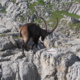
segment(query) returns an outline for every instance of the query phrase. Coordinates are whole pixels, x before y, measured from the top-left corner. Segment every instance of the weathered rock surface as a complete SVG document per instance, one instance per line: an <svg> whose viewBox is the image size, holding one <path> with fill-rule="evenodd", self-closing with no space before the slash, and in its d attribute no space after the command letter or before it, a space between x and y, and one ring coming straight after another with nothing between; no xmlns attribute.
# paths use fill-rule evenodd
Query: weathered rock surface
<svg viewBox="0 0 80 80"><path fill-rule="evenodd" d="M21 58L22 54L21 50L14 48L17 46L13 46L16 44L14 39L11 37L4 37L0 39L1 44L0 47L1 47L0 50L2 50L0 53L1 58L0 56L0 60L2 67L1 67L2 69L1 73L2 79L3 80L27 80L25 79L30 80L57 80L55 79L60 80L67 80L72 78L67 76L69 75L71 76L68 72L68 68L69 68L75 64L75 62L79 61L80 55L79 56L80 50L80 45L79 38L75 39L76 38L71 38L64 36L61 34L61 35L55 32L53 33L47 37L46 38L44 42L44 43L47 48L45 49L40 50L34 47L34 51L27 51L29 52L25 51L25 53L26 57L22 57ZM41 43L39 42L40 49L45 47L41 46L43 45L40 46ZM51 48L49 47L53 47L54 46L58 48ZM19 43L21 44L20 41ZM8 32L7 34L9 34ZM4 50L6 51L3 51Z"/></svg>
<svg viewBox="0 0 80 80"><path fill-rule="evenodd" d="M8 0L3 0L5 1L1 0L0 1L0 2L3 8L5 6Z"/></svg>
<svg viewBox="0 0 80 80"><path fill-rule="evenodd" d="M79 6L80 8L80 3L79 2L75 2L77 3L72 4L68 7L68 11L71 13L76 13L74 14L80 15L80 10Z"/></svg>
<svg viewBox="0 0 80 80"><path fill-rule="evenodd" d="M76 27L74 27L74 30L69 29L70 25L68 24L73 23L79 23L80 21L72 17L68 17L63 14L62 14L64 18L62 18L59 22L58 26L54 32L46 37L43 43L42 44L40 40L38 43L38 48L35 47L35 45L32 51L30 48L33 43L32 41L29 41L28 45L29 51L24 51L25 55L26 56L22 56L22 49L18 49L17 47L17 43L18 43L20 48L21 48L22 41L19 39L19 35L18 31L19 27L25 23L32 22L36 21L35 20L36 15L44 17L46 21L50 19L50 17L52 8L48 7L52 5L45 6L48 4L48 3L53 5L54 10L58 9L59 10L66 10L70 12L70 13L74 13L78 15L79 15L80 11L79 6L80 8L79 2L75 3L68 3L68 2L73 1L75 0L44 0L45 4L46 5L36 5L34 9L39 12L32 13L29 8L31 5L29 5L29 1L32 5L35 2L37 2L37 0L15 0L0 0L0 11L3 11L1 12L0 13L0 80L78 80L80 79L79 75L80 75L80 53L80 36L79 32L80 30L75 30ZM52 25L53 23L54 22L50 22L49 25ZM49 26L48 29L50 29ZM67 2L68 4L66 4ZM44 46L43 44L44 42Z"/></svg>
<svg viewBox="0 0 80 80"><path fill-rule="evenodd" d="M5 58L9 57L8 62L7 59L5 59L4 63L3 61L1 61L2 69L2 80L27 80L25 79L30 80L54 80L52 79L57 80L55 79L60 80L66 80L66 76L68 68L74 64L75 62L79 61L79 58L74 54L70 52L67 52L67 55L66 53L62 53L62 51L60 49L56 48L49 49L49 48L47 49L43 49L39 51L38 51L34 54L35 53L28 51L30 52L26 52L25 50L25 53L26 57L21 58L20 56L22 55L20 51L20 50L15 49L10 51L10 54L8 50L7 52L6 50L6 54L5 52L2 56L5 57ZM9 54L7 54L8 52Z"/></svg>
<svg viewBox="0 0 80 80"><path fill-rule="evenodd" d="M20 62L18 61L13 61L15 62L11 61L7 63L5 61L2 66L3 70L3 74L2 77L3 75L2 80L27 80L25 79L30 80L37 80L37 75L38 77L37 70L34 64L26 61L27 60L22 59L24 60L20 60ZM5 65L6 63L6 67Z"/></svg>
<svg viewBox="0 0 80 80"><path fill-rule="evenodd" d="M16 32L8 32L4 34L7 35L12 35L13 37L7 37L4 36L0 38L0 58L1 72L0 77L1 75L2 80L68 80L68 79L70 80L72 76L70 72L72 72L70 67L72 67L76 63L80 61L80 44L79 46L80 42L79 36L78 38L66 36L63 34L59 32L58 32L60 28L58 27L55 31L55 32L46 37L45 41L44 39L44 45L48 48L44 48L43 44L39 43L38 42L39 48L34 48L33 50L25 51L25 57L22 56L22 52L20 48L19 50L16 45L15 46L16 42L18 42L20 47L22 43L19 39L14 40L16 39L12 38L15 36L18 36L18 33L14 30ZM71 18L66 18L67 24L70 20L71 22ZM29 42L28 46L32 44L32 42ZM72 79L75 78L74 76ZM77 75L75 74L74 74L75 76ZM63 20L65 19L64 17ZM55 47L57 48L52 48ZM76 72L77 74L77 69ZM63 25L62 26L63 28Z"/></svg>
<svg viewBox="0 0 80 80"><path fill-rule="evenodd" d="M9 38L1 38L0 41L0 50L5 50L11 48L12 46L11 42L7 39Z"/></svg>
<svg viewBox="0 0 80 80"><path fill-rule="evenodd" d="M0 49L1 51L9 49L16 47L17 47L16 42L12 37L2 37L4 38L0 38Z"/></svg>
<svg viewBox="0 0 80 80"><path fill-rule="evenodd" d="M80 76L80 62L77 62L75 63L71 66L69 67L67 75L67 80L79 80L80 78L79 74Z"/></svg>
<svg viewBox="0 0 80 80"><path fill-rule="evenodd" d="M3 33L11 32L10 31L10 29L8 29L5 27L0 25L0 34Z"/></svg>
<svg viewBox="0 0 80 80"><path fill-rule="evenodd" d="M52 52L48 52L48 50L44 51L43 52L39 54L39 52L35 54L37 55L33 55L35 56L34 61L34 62L36 65L38 69L39 67L38 71L41 76L41 80L51 80L49 79L54 80L52 79L57 80L55 79L60 80L65 80L66 76L67 67L71 66L74 62L76 60L77 62L78 59L74 54L70 53L65 54L61 53L57 50L53 49L55 50L51 53ZM40 54L41 57L39 57ZM38 61L39 58L40 61ZM35 59L36 57L36 61Z"/></svg>

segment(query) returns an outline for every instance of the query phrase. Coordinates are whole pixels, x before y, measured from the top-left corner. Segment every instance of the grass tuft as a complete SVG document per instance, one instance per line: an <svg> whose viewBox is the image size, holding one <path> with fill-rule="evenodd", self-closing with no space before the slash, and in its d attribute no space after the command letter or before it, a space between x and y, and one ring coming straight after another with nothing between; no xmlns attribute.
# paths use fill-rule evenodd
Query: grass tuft
<svg viewBox="0 0 80 80"><path fill-rule="evenodd" d="M6 8L3 7L1 11L0 12L5 13L6 13Z"/></svg>

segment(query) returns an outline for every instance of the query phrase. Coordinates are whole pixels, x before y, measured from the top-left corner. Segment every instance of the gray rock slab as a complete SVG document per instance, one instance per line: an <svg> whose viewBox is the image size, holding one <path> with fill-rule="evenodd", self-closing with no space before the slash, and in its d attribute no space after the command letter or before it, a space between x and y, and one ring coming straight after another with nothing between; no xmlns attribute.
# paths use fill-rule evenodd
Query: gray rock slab
<svg viewBox="0 0 80 80"><path fill-rule="evenodd" d="M20 57L22 54L21 50L19 49L6 50L3 54L4 55L0 55L1 56L0 59L1 57L0 61L2 65L2 71L3 69L2 76L2 80L27 80L25 79L30 80L55 80L57 77L57 80L65 80L68 68L74 64L75 62L79 61L79 59L75 54L70 52L64 53L63 52L61 49L57 48L44 48L46 49L42 49L34 52L32 51L24 51L25 55L25 57ZM10 60L7 60L8 59Z"/></svg>
<svg viewBox="0 0 80 80"><path fill-rule="evenodd" d="M35 65L32 63L26 62L23 58L23 60L18 61L20 62L16 61L12 62L12 61L2 63L2 68L3 70L2 75L2 77L3 75L2 80L37 80L37 71Z"/></svg>
<svg viewBox="0 0 80 80"><path fill-rule="evenodd" d="M10 32L10 29L8 29L5 27L1 25L0 26L0 33L5 33Z"/></svg>
<svg viewBox="0 0 80 80"><path fill-rule="evenodd" d="M78 62L74 63L71 67L70 66L68 70L67 77L66 75L67 80L80 80L80 62Z"/></svg>
<svg viewBox="0 0 80 80"><path fill-rule="evenodd" d="M2 37L4 38L0 38L0 50L4 50L13 48L14 46L11 41L10 41L8 37Z"/></svg>
<svg viewBox="0 0 80 80"><path fill-rule="evenodd" d="M41 80L55 80L56 76L57 78L57 80L65 80L67 68L68 67L75 63L77 60L78 62L78 60L77 56L71 53L66 53L68 54L62 53L61 54L61 50L57 49L54 48L52 52L52 50L50 51L49 49L45 50L47 49L36 52L36 54L34 56L34 63L37 67L39 73L41 77Z"/></svg>

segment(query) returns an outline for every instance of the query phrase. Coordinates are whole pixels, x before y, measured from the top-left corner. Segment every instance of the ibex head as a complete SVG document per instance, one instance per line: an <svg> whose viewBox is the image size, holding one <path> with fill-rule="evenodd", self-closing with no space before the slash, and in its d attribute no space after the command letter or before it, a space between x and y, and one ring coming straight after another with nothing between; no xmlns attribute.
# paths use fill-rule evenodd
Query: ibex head
<svg viewBox="0 0 80 80"><path fill-rule="evenodd" d="M47 25L45 20L43 19L45 18L39 17L40 18L44 21L45 25L45 30L41 29L41 40L44 41L45 37L53 32L56 28L58 24L58 18L56 18L57 20L57 22L54 28L49 32L47 30Z"/></svg>

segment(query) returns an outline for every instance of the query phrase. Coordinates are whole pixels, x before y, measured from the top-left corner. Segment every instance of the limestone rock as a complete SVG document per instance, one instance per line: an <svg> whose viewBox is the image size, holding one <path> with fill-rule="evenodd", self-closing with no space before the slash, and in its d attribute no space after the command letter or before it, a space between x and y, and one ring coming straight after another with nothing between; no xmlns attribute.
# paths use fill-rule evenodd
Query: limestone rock
<svg viewBox="0 0 80 80"><path fill-rule="evenodd" d="M62 14L64 18L60 19L60 20L57 27L54 32L47 36L42 44L41 43L39 40L38 44L38 48L35 47L35 45L32 51L30 48L33 43L32 41L29 41L27 46L29 47L29 51L24 50L25 57L24 55L23 57L22 49L18 49L16 44L18 43L21 48L22 42L22 40L20 39L14 39L13 37L17 37L19 36L18 29L24 24L29 22L33 22L37 19L35 19L36 15L41 16L48 22L49 19L50 21L51 12L57 10L66 10L70 12L71 13L80 14L80 10L79 8L80 6L78 2L76 3L70 3L70 1L75 1L73 0L44 0L45 4L45 5L34 5L36 6L32 9L29 9L30 6L31 8L35 1L36 3L37 4L37 0L0 0L1 5L0 6L0 11L3 10L7 11L4 13L1 12L0 15L0 35L4 35L1 37L0 38L0 78L2 78L2 80L74 80L72 79L76 80L80 78L79 75L80 69L79 71L80 59L80 39L79 34L76 29L76 31L74 31L69 28L69 24L72 22L80 22L79 20L75 20L74 18L66 16L67 15ZM50 30L52 29L48 28L55 22L50 22L46 24L49 25L47 29ZM73 34L77 35L75 36L77 37L72 37ZM37 20L40 25L41 21L39 21ZM38 12L33 12L34 10ZM44 47L45 44L46 48ZM78 35L76 34L78 33ZM11 35L12 37L10 37ZM69 4L66 4L67 3ZM49 5L50 4L52 5ZM6 34L3 34L4 33ZM44 42L44 45L43 44Z"/></svg>
<svg viewBox="0 0 80 80"><path fill-rule="evenodd" d="M10 32L10 29L8 29L5 27L0 25L0 33L5 33Z"/></svg>
<svg viewBox="0 0 80 80"><path fill-rule="evenodd" d="M80 21L79 20L72 17L71 18L72 22L75 23L80 23Z"/></svg>
<svg viewBox="0 0 80 80"><path fill-rule="evenodd" d="M17 32L19 27L17 22L15 21L13 20L15 19L4 17L6 18L2 18L0 21L1 21L0 24L0 25L4 27L2 27L4 30L8 30L14 32L16 31ZM6 29L4 29L4 28L5 28Z"/></svg>
<svg viewBox="0 0 80 80"><path fill-rule="evenodd" d="M16 0L16 3L22 2L26 2L26 0Z"/></svg>
<svg viewBox="0 0 80 80"><path fill-rule="evenodd" d="M4 50L9 49L14 47L14 46L11 41L10 41L8 37L3 37L5 38L0 38L0 50Z"/></svg>
<svg viewBox="0 0 80 80"><path fill-rule="evenodd" d="M12 62L12 61L6 63L5 61L2 65L3 72L2 75L2 77L3 75L2 80L27 80L25 79L30 80L37 80L37 74L38 76L37 71L35 65L32 63L26 62L23 58L22 62L21 59L19 63L19 61Z"/></svg>
<svg viewBox="0 0 80 80"><path fill-rule="evenodd" d="M80 62L76 62L76 63L69 67L68 72L66 78L67 76L67 80L75 80L73 79L78 80L80 79Z"/></svg>
<svg viewBox="0 0 80 80"><path fill-rule="evenodd" d="M8 0L3 0L5 1L1 0L0 1L0 2L2 6L3 7L4 7Z"/></svg>
<svg viewBox="0 0 80 80"><path fill-rule="evenodd" d="M79 2L75 2L77 3L71 4L70 9L68 6L68 10L71 14L72 13L79 15L80 15L80 11L79 6L80 8L80 3Z"/></svg>
<svg viewBox="0 0 80 80"><path fill-rule="evenodd" d="M66 74L68 68L74 64L75 62L79 61L79 58L74 54L70 52L62 53L65 51L63 51L59 48L44 48L46 49L42 49L35 52L25 51L24 51L26 56L24 57L19 57L22 56L21 50L17 49L11 50L6 50L6 52L4 52L1 56L1 60L0 60L2 63L1 62L2 68L2 80L27 80L25 79L30 80L54 80L52 79L56 80L57 77L57 80L65 80L66 76L67 72Z"/></svg>
<svg viewBox="0 0 80 80"><path fill-rule="evenodd" d="M37 76L38 76L36 67L35 66L33 63L26 62L22 62L21 64L20 62L20 69L19 67L20 71L20 76L21 80L27 80L25 79L30 80L37 80Z"/></svg>
<svg viewBox="0 0 80 80"><path fill-rule="evenodd" d="M52 79L56 80L56 78L59 80L65 80L67 68L68 67L75 63L75 61L78 61L78 59L74 54L70 53L64 54L59 51L60 50L54 49L53 48L53 52L51 51L52 52L47 52L46 48L45 50L42 51L42 49L40 53L39 50L34 56L34 63L37 67L37 68L42 80L54 80Z"/></svg>

